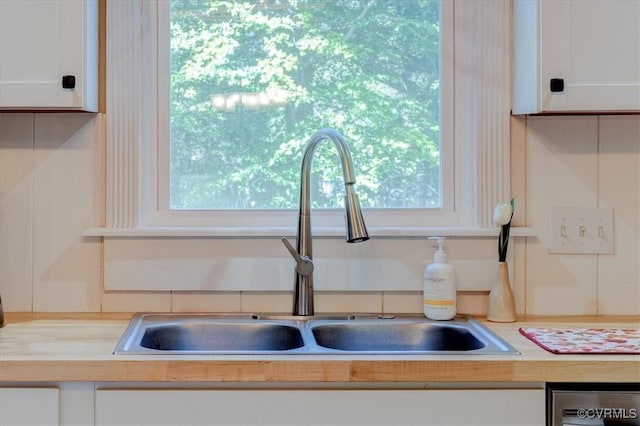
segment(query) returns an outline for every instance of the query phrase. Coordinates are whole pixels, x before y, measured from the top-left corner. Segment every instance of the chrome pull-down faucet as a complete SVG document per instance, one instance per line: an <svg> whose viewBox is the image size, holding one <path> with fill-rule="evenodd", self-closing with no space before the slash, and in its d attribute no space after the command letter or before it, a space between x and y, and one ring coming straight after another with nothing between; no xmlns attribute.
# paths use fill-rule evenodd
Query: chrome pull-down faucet
<svg viewBox="0 0 640 426"><path fill-rule="evenodd" d="M310 172L313 156L318 145L324 141L329 140L333 142L338 152L341 162L346 193L345 195L346 239L349 243L361 242L369 239L358 198L354 190L355 178L352 159L348 146L340 133L332 129L321 129L310 138L307 144L303 158L301 170L299 215L296 245L295 250L284 237L281 239L296 261L294 285L293 315L308 316L314 315L313 263L312 258L312 240L310 214L311 210L310 201Z"/></svg>

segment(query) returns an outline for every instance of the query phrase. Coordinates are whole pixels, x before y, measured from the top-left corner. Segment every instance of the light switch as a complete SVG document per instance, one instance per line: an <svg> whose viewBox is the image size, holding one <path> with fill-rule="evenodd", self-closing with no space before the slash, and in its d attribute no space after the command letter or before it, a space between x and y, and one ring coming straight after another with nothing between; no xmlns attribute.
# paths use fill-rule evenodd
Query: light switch
<svg viewBox="0 0 640 426"><path fill-rule="evenodd" d="M549 252L560 254L614 254L614 209L585 208L551 208L549 216Z"/></svg>

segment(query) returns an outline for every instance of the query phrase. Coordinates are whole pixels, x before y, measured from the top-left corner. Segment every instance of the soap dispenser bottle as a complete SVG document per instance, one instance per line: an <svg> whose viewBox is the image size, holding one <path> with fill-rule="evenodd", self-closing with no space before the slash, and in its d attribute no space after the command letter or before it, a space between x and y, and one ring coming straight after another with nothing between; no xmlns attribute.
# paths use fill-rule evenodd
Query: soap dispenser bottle
<svg viewBox="0 0 640 426"><path fill-rule="evenodd" d="M447 256L444 250L444 237L429 237L430 240L436 240L438 247L434 255L433 263L429 264L424 271L423 288L424 286L424 313L427 318L435 320L449 320L454 318L456 314L456 291L457 287L455 267L447 262Z"/></svg>

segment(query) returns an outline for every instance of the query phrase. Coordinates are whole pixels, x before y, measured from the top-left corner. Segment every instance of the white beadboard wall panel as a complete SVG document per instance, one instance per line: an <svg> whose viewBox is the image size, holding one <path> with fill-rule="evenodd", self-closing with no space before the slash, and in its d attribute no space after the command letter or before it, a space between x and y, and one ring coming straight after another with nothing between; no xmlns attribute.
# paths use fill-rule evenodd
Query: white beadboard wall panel
<svg viewBox="0 0 640 426"><path fill-rule="evenodd" d="M101 179L103 170L102 143L103 128L100 114L68 114L35 114L34 139L34 181L33 260L34 287L33 310L38 311L83 311L91 312L100 310L101 286L101 242L99 238L82 238L82 230L99 222L103 216L103 195Z"/></svg>
<svg viewBox="0 0 640 426"><path fill-rule="evenodd" d="M102 294L102 304L101 308L102 312L171 312L171 294L168 292L111 292L107 291Z"/></svg>
<svg viewBox="0 0 640 426"><path fill-rule="evenodd" d="M280 313L292 312L293 302L293 291L288 292L242 292L240 312L247 313L267 313L271 312Z"/></svg>
<svg viewBox="0 0 640 426"><path fill-rule="evenodd" d="M9 311L51 310L154 311L290 311L293 263L277 239L198 239L196 252L183 251L183 257L196 259L193 263L184 263L167 275L154 269L167 266L169 260L161 238L148 246L133 239L106 239L107 276L118 282L118 268L131 269L130 284L151 279L204 283L193 292L149 291L104 291L100 285L100 240L80 237L84 227L104 225L104 175L100 115L82 124L82 115L70 119L67 114L5 114L0 114L0 287L4 308ZM640 206L640 116L592 116L588 117L533 117L512 119L511 186L519 205L514 220L519 225L534 228L538 237L514 240L511 266L518 314L639 314ZM421 312L422 267L432 259L433 243L421 238L382 238L358 245L346 245L341 238L316 238L314 254L318 263L318 299L323 310L365 311L378 307L385 312ZM614 255L550 255L546 249L548 212L551 207L614 207L616 242ZM495 240L484 238L456 237L446 241L451 260L465 268L465 263L479 261L487 267L495 260ZM486 310L486 291L461 291L458 295L459 312L483 315ZM240 279L251 280L278 291L229 291L225 286ZM376 287L387 281L397 283L400 289L383 291ZM494 279L494 270L486 272L486 287ZM365 282L365 288L352 288L354 282ZM131 266L125 260L147 259ZM212 274L210 259L218 263Z"/></svg>
<svg viewBox="0 0 640 426"><path fill-rule="evenodd" d="M423 293L420 291L416 291L412 292L382 292L382 313L419 313L423 311Z"/></svg>
<svg viewBox="0 0 640 426"><path fill-rule="evenodd" d="M105 289L110 290L153 290L234 291L247 290L251 285L256 290L290 290L289 284L293 271L292 260L285 257L289 255L280 241L276 239L254 240L192 239L140 239L107 239L104 244L105 278Z"/></svg>
<svg viewBox="0 0 640 426"><path fill-rule="evenodd" d="M526 272L526 258L525 254L527 249L527 241L524 239L513 239L511 242L513 254L508 264L515 304L517 315L523 315L528 313L526 299L527 299ZM498 268L496 266L494 278L497 280L498 275Z"/></svg>
<svg viewBox="0 0 640 426"><path fill-rule="evenodd" d="M32 289L33 197L33 114L8 114L0 114L0 294L2 298L3 308L7 311L32 311Z"/></svg>
<svg viewBox="0 0 640 426"><path fill-rule="evenodd" d="M511 139L510 158L511 163L510 168L511 196L516 199L516 203L514 215L512 221L513 226L527 227L527 216L527 128L526 117L522 116L512 116L510 124Z"/></svg>
<svg viewBox="0 0 640 426"><path fill-rule="evenodd" d="M317 312L338 313L346 313L350 312L359 313L379 313L383 311L382 296L382 292L362 292L354 293L334 292L316 292L315 297L315 307Z"/></svg>
<svg viewBox="0 0 640 426"><path fill-rule="evenodd" d="M457 299L457 312L463 314L482 316L486 316L488 309L488 292L459 292ZM516 314L521 316L522 312L518 311L518 307L516 305ZM513 294L516 298L517 295Z"/></svg>
<svg viewBox="0 0 640 426"><path fill-rule="evenodd" d="M178 239L106 238L104 246L105 290L113 291L291 291L294 262L279 240L274 238L252 239L203 238L194 240L187 238ZM432 261L435 244L425 238L390 239L386 238L373 239L361 244L346 244L342 238L316 238L314 242L314 287L319 291L422 291L423 268ZM494 238L460 238L447 240L446 245L450 260L458 269L458 289L470 291L488 291L495 280L497 264L497 244Z"/></svg>
<svg viewBox="0 0 640 426"><path fill-rule="evenodd" d="M536 230L538 237L529 239L526 249L526 309L528 314L576 315L597 313L597 258L592 255L549 255L548 250L548 222L549 210L554 207L596 207L598 183L598 116L588 117L529 117L527 124L527 189L528 225Z"/></svg>
<svg viewBox="0 0 640 426"><path fill-rule="evenodd" d="M600 117L598 166L599 172L599 194L598 207L615 209L614 222L615 244L614 255L598 255L598 313L603 314L640 314L640 130L640 117L634 116L606 117Z"/></svg>
<svg viewBox="0 0 640 426"><path fill-rule="evenodd" d="M527 226L527 129L525 117L512 117L510 122L511 140L510 159L511 163L510 168L511 195L515 200L515 210L512 222L515 226ZM526 247L531 238L522 239L517 238L512 240L512 251L518 255L513 255L509 265L509 271L512 278L511 283L513 288L516 307L516 312L521 315L527 313L526 294Z"/></svg>
<svg viewBox="0 0 640 426"><path fill-rule="evenodd" d="M171 312L241 312L242 292L172 292L171 297Z"/></svg>

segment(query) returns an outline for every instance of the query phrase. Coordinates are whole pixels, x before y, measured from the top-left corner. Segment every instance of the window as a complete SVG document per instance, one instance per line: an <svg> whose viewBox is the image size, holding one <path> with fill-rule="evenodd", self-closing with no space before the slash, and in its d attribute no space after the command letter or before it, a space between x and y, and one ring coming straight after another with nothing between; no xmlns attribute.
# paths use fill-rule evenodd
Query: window
<svg viewBox="0 0 640 426"><path fill-rule="evenodd" d="M170 1L170 90L160 87L159 94L170 93L168 131L169 162L160 167L170 169L169 180L161 182L161 190L168 190L165 208L181 210L297 208L299 173L304 143L315 130L325 127L336 128L347 137L356 166L357 190L363 207L386 208L441 208L440 87L440 2L436 0L375 1L263 0L226 1ZM326 143L314 157L312 204L319 208L341 208L344 189L334 147ZM162 23L159 32L168 28Z"/></svg>
<svg viewBox="0 0 640 426"><path fill-rule="evenodd" d="M167 96L169 60L170 2L134 0L108 4L107 82L107 229L141 229L185 226L224 229L223 235L253 235L249 228L262 228L255 233L262 235L269 229L295 226L298 178L301 146L317 128L334 125L344 132L353 150L358 185L370 229L394 235L393 229L438 226L490 227L494 202L508 198L509 88L509 8L506 2L427 1L409 2L351 2L353 18L337 31L343 39L352 31L353 40L362 33L357 23L367 19L391 20L389 13L376 14L366 5L379 4L400 12L405 5L424 5L423 13L433 19L435 5L440 5L440 80L422 78L421 71L433 76L438 65L421 58L405 77L417 87L414 91L403 88L401 78L389 69L403 61L384 58L394 52L378 46L370 67L348 63L343 68L317 66L320 81L348 69L347 77L365 67L377 76L355 75L357 81L339 80L348 102L333 110L326 93L313 101L306 85L296 85L280 69L286 61L280 55L290 54L298 60L302 50L323 47L328 33L303 32L295 41L271 40L284 52L254 55L246 62L246 71L252 78L244 81L237 68L217 68L228 80L204 71L213 64L201 61L190 78L212 88L207 92L188 85L186 71L174 71L172 95L179 101L197 99L192 104L176 103ZM191 133L188 137L183 126L168 130L170 104L175 118L183 107L183 119L193 121L189 131L203 132L202 142L241 148L228 134L249 129L245 122L276 121L279 125L263 127L263 133L274 132L275 136L255 140L245 147L266 152L266 160L237 151L231 155L216 154L215 164L231 162L232 170L221 171L201 159L212 154ZM250 23L227 29L235 34L257 37L263 21L288 22L285 13L293 1L260 1L261 13L252 13ZM340 185L330 178L334 160L316 159L314 167L321 179L316 185L315 203L322 207L335 207ZM399 34L423 30L428 47L415 43L416 58L433 48L435 24L417 25L423 18L414 11L393 19L408 23ZM302 20L329 13L342 2L299 2L296 19ZM377 155L388 145L398 145L401 151L416 149L408 141L427 148L409 156L415 176L408 179L396 154ZM200 43L213 40L198 24L206 21L201 14L191 22L173 30L175 46L188 42L177 35L193 31ZM315 212L314 226L341 227L342 211L330 208ZM218 2L208 18L223 22L246 2ZM205 136L202 125L208 117L215 123L234 120L241 124ZM374 109L372 104L397 103L391 114L350 114L349 109ZM370 141L367 126L394 119L402 124L394 127L384 125L372 130L385 136ZM280 61L275 73L262 76L255 68L267 67L271 61ZM193 145L193 149L169 148L168 134L174 140ZM392 170L376 176L368 172L384 161ZM262 97L270 100L272 107L251 109ZM437 100L426 95L440 89L440 108L434 109ZM252 196L237 183L244 180L252 183ZM355 44L359 52L377 45ZM206 2L178 2L184 8ZM235 166L250 157L248 168ZM263 198L265 188L279 188ZM380 177L396 176L386 184ZM322 28L325 21L309 21ZM415 109L398 107L414 103ZM191 189L205 196L192 196ZM238 210L249 206L257 211ZM264 61L256 65L254 56ZM429 163L429 155L439 161ZM292 54L285 47L295 47Z"/></svg>
<svg viewBox="0 0 640 426"><path fill-rule="evenodd" d="M168 86L169 64L168 45L169 12L169 1L130 0L107 2L106 83L106 226L85 231L86 236L104 236L104 285L107 290L290 291L291 260L276 237L294 234L297 217L296 209L234 209L198 210L170 209L168 191L163 189L169 181L169 152L162 127L168 124L169 99L160 88ZM419 290L412 258L422 241L412 238L430 235L488 237L493 251L495 234L491 216L496 203L509 198L510 58L510 1L441 0L441 116L440 120L441 208L367 208L364 213L370 235L376 244L348 245L329 239L322 243L338 256L315 265L327 276L322 285L322 290ZM343 236L343 211L329 208L313 211L314 236ZM355 275L364 279L343 281Z"/></svg>

